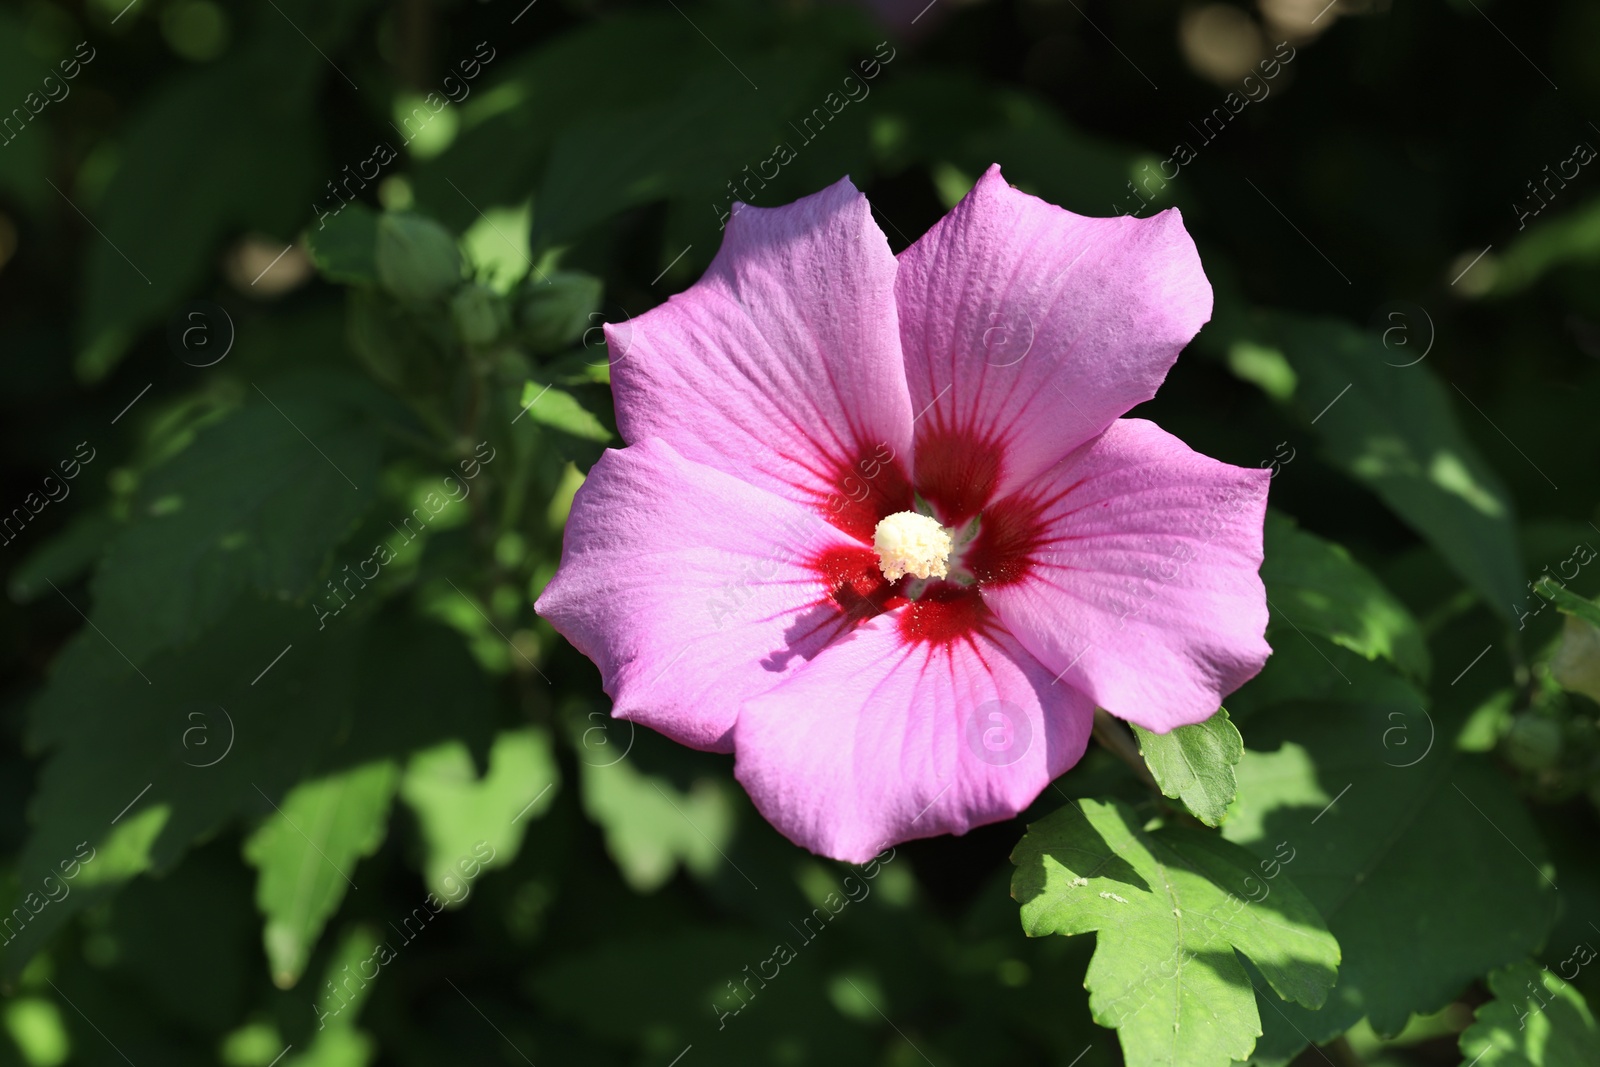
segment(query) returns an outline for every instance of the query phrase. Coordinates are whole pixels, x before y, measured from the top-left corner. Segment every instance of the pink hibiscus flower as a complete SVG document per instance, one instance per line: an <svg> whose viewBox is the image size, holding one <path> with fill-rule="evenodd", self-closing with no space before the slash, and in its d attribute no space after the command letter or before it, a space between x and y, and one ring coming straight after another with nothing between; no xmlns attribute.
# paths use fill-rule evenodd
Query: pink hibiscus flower
<svg viewBox="0 0 1600 1067"><path fill-rule="evenodd" d="M1149 422L1120 416L1153 395L1181 350L1210 316L1211 290L1176 209L1148 219L1080 217L1009 187L993 166L955 209L897 258L848 179L784 208L735 207L720 251L699 283L630 323L608 327L619 428L628 445L601 457L573 502L560 568L535 607L599 668L616 714L696 748L735 754L735 773L761 812L791 840L826 856L860 863L887 845L1011 818L1084 754L1095 706L1159 732L1204 720L1267 659L1265 594L1259 575L1268 473L1207 459Z"/></svg>

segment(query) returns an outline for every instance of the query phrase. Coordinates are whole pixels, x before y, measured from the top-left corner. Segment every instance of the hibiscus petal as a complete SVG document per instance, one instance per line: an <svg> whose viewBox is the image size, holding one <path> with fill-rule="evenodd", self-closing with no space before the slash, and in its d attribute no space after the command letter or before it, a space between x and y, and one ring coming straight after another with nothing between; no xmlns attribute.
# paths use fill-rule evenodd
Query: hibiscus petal
<svg viewBox="0 0 1600 1067"><path fill-rule="evenodd" d="M796 632L822 643L831 635L810 622L828 590L811 561L828 550L860 547L812 512L682 456L657 438L604 453L573 501L558 572L535 603L536 610L599 668L616 717L637 721L691 747L730 752L730 732L743 700L781 682L816 651L797 651Z"/></svg>
<svg viewBox="0 0 1600 1067"><path fill-rule="evenodd" d="M917 419L917 480L954 522L982 506L983 500L948 500L976 482L995 484L996 499L1026 483L1156 391L1181 350L1210 317L1213 294L1176 208L1146 219L1082 217L1009 187L996 165L988 170L959 205L901 255L896 290L907 375Z"/></svg>
<svg viewBox="0 0 1600 1067"><path fill-rule="evenodd" d="M848 862L863 862L889 844L946 833L962 834L973 827L1013 817L1083 754L1092 725L1093 705L1069 686L1051 686L1051 674L994 622L969 638L942 644L907 643L898 617L904 608L864 623L778 687L747 702L735 728L736 774L764 816L791 840L818 853Z"/></svg>
<svg viewBox="0 0 1600 1067"><path fill-rule="evenodd" d="M688 458L827 513L851 512L841 525L870 540L870 521L853 513L868 491L896 496L890 511L910 507L910 490L901 467L910 459L911 418L894 303L895 261L863 195L845 178L819 193L778 209L736 205L721 248L704 277L689 290L630 322L607 326L619 429L630 443L658 435Z"/></svg>
<svg viewBox="0 0 1600 1067"><path fill-rule="evenodd" d="M1017 639L1055 673L1115 715L1159 732L1208 719L1227 695L1258 672L1271 652L1263 637L1268 615L1260 568L1265 507L1270 477L1266 470L1235 467L1194 452L1181 441L1146 420L1121 419L1022 493L994 505L992 522L1031 513L1039 529L1017 579L984 587L983 597Z"/></svg>

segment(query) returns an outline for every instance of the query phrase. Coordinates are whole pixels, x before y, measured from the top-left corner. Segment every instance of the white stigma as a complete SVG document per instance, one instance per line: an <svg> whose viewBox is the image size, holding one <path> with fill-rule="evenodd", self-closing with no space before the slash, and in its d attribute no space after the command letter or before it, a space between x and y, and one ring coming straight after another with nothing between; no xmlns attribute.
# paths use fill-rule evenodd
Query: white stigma
<svg viewBox="0 0 1600 1067"><path fill-rule="evenodd" d="M933 518L914 512L906 511L890 515L879 522L874 530L874 548L879 558L879 566L886 579L893 581L909 574L921 579L946 577L948 560L952 547L951 535Z"/></svg>

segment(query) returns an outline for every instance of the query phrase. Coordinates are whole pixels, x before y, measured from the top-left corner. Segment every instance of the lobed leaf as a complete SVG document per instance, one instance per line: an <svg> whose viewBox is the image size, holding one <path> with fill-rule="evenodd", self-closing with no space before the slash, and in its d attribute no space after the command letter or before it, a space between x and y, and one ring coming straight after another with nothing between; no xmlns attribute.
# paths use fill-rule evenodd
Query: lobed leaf
<svg viewBox="0 0 1600 1067"><path fill-rule="evenodd" d="M604 831L606 848L626 882L638 892L652 892L666 884L681 865L704 877L718 866L732 838L736 822L735 809L724 783L698 777L685 792L663 777L645 775L627 758L585 763L582 784L583 809Z"/></svg>
<svg viewBox="0 0 1600 1067"><path fill-rule="evenodd" d="M362 626L317 630L310 610L246 599L192 645L154 655L140 666L150 685L93 629L80 630L61 655L52 679L32 708L31 745L47 753L29 809L31 827L17 864L29 883L52 871L83 842L96 853L81 869L70 895L41 909L4 947L0 971L14 977L37 949L76 912L110 895L139 874L169 870L192 846L238 818L256 819L298 781L407 754L451 736L482 732L493 708L484 679L454 634L435 624L381 615Z"/></svg>
<svg viewBox="0 0 1600 1067"><path fill-rule="evenodd" d="M1587 1067L1600 1061L1600 1029L1581 992L1546 968L1525 960L1491 972L1486 981L1495 999L1477 1008L1474 1024L1460 1034L1460 1053L1471 1063L1483 1063L1485 1067Z"/></svg>
<svg viewBox="0 0 1600 1067"><path fill-rule="evenodd" d="M520 850L527 826L551 807L561 777L547 732L529 728L500 734L490 747L488 771L480 778L476 773L467 746L457 739L415 754L407 764L399 793L417 817L427 851L423 870L429 889L447 905L466 899L461 887L476 877L480 869L510 865Z"/></svg>
<svg viewBox="0 0 1600 1067"><path fill-rule="evenodd" d="M1099 933L1086 981L1094 1021L1116 1029L1128 1063L1174 1067L1221 1067L1250 1055L1261 1032L1255 987L1239 957L1249 957L1277 995L1315 1008L1323 1002L1337 975L1341 950L1314 907L1282 873L1282 862L1264 861L1214 835L1178 826L1146 832L1123 803L1083 800L1031 825L1014 852L1013 896L1021 903L1023 928L1029 935ZM1234 890L1252 896L1253 904L1240 899Z"/></svg>

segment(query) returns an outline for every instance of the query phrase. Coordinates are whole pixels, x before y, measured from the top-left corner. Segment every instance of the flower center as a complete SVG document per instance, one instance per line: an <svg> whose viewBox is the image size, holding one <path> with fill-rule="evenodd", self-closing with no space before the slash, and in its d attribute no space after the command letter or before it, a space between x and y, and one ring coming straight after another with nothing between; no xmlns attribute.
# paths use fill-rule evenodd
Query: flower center
<svg viewBox="0 0 1600 1067"><path fill-rule="evenodd" d="M877 554L879 567L886 579L893 581L910 574L921 579L946 577L952 545L950 533L931 517L912 511L902 511L888 516L877 523L874 532L874 549Z"/></svg>

